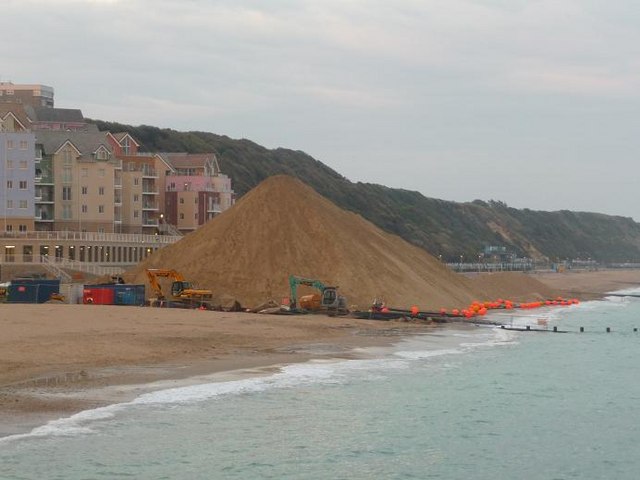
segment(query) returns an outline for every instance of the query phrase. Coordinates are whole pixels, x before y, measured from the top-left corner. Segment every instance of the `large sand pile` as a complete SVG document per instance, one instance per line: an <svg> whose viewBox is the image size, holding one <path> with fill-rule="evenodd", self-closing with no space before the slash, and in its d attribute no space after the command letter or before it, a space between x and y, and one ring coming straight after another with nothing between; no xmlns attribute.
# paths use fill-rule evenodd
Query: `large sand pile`
<svg viewBox="0 0 640 480"><path fill-rule="evenodd" d="M328 285L338 285L350 306L367 307L375 297L382 298L394 306L418 305L422 309L461 306L480 295L490 298L501 295L506 297L509 292L500 293L491 288L480 288L467 279L452 272L423 250L408 243L399 237L382 231L358 215L342 210L299 180L286 176L275 176L266 180L246 195L232 208L175 244L164 248L147 259L128 275L129 279L138 283L146 281L144 268L174 268L199 287L211 289L218 299L233 298L245 306L254 306L271 299L278 301L288 294L288 276L292 274L321 280Z"/></svg>

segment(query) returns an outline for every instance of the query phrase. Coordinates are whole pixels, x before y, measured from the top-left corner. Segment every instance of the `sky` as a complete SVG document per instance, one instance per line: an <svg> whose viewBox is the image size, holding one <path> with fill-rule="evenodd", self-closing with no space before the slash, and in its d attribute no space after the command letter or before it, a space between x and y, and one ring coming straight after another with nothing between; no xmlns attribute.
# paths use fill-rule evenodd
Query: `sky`
<svg viewBox="0 0 640 480"><path fill-rule="evenodd" d="M248 139L270 148L281 147L304 151L353 181L369 182L418 191L429 197L456 201L499 200L519 209L591 211L640 219L640 3L628 0L53 0L1 0L0 80L53 86L57 108L80 108L86 117L129 124L202 131Z"/></svg>

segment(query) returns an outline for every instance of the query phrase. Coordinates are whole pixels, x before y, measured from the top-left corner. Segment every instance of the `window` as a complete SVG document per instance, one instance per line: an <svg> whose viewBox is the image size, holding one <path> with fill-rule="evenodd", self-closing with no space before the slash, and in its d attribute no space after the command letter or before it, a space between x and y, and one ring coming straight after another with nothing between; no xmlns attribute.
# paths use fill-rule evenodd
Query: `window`
<svg viewBox="0 0 640 480"><path fill-rule="evenodd" d="M11 189L13 188L13 184L12 180L7 180L7 189Z"/></svg>
<svg viewBox="0 0 640 480"><path fill-rule="evenodd" d="M42 149L41 147L37 147L35 151L35 159L37 160L41 160L42 158Z"/></svg>
<svg viewBox="0 0 640 480"><path fill-rule="evenodd" d="M184 219L184 213L180 213L180 219Z"/></svg>
<svg viewBox="0 0 640 480"><path fill-rule="evenodd" d="M195 219L197 220L198 218L198 213L195 213L194 218Z"/></svg>
<svg viewBox="0 0 640 480"><path fill-rule="evenodd" d="M184 198L181 197L180 200L179 204L180 202L180 204L184 204Z"/></svg>
<svg viewBox="0 0 640 480"><path fill-rule="evenodd" d="M133 200L134 202L138 202L139 200L139 196L138 194L134 194L133 196Z"/></svg>
<svg viewBox="0 0 640 480"><path fill-rule="evenodd" d="M21 140L19 144L19 148L22 150L26 150L28 147L28 142L24 140Z"/></svg>
<svg viewBox="0 0 640 480"><path fill-rule="evenodd" d="M12 209L13 207L13 201L12 199L8 199L7 202L7 207L8 209Z"/></svg>
<svg viewBox="0 0 640 480"><path fill-rule="evenodd" d="M85 177L84 178L88 177L88 168L82 168L81 171L81 177Z"/></svg>
<svg viewBox="0 0 640 480"><path fill-rule="evenodd" d="M98 208L98 213L100 213L100 214L104 213L104 205L99 205Z"/></svg>
<svg viewBox="0 0 640 480"><path fill-rule="evenodd" d="M19 168L22 169L26 169L28 168L28 164L27 160L20 160L19 163Z"/></svg>
<svg viewBox="0 0 640 480"><path fill-rule="evenodd" d="M135 186L139 185L139 178L134 178L134 185L137 185Z"/></svg>
<svg viewBox="0 0 640 480"><path fill-rule="evenodd" d="M20 225L19 226L19 231L22 232L26 232L27 230L27 226L22 224Z"/></svg>
<svg viewBox="0 0 640 480"><path fill-rule="evenodd" d="M28 208L28 201L26 200L20 200L19 203L19 207L20 209L24 209Z"/></svg>
<svg viewBox="0 0 640 480"><path fill-rule="evenodd" d="M129 155L130 151L130 142L129 137L125 136L122 140L121 146L124 155Z"/></svg>
<svg viewBox="0 0 640 480"><path fill-rule="evenodd" d="M72 163L72 158L71 151L68 147L67 149L63 151L63 164L66 165L71 165Z"/></svg>
<svg viewBox="0 0 640 480"><path fill-rule="evenodd" d="M12 149L14 148L14 144L13 140L7 140L7 147L8 149Z"/></svg>
<svg viewBox="0 0 640 480"><path fill-rule="evenodd" d="M14 167L13 160L7 160L7 167L8 169L12 169Z"/></svg>
<svg viewBox="0 0 640 480"><path fill-rule="evenodd" d="M83 214L88 212L88 208L86 204L83 204L81 209Z"/></svg>
<svg viewBox="0 0 640 480"><path fill-rule="evenodd" d="M88 188L87 186L83 186L82 185L81 190L82 195L84 195L88 194Z"/></svg>
<svg viewBox="0 0 640 480"><path fill-rule="evenodd" d="M9 224L6 225L6 230L7 232L11 232L13 230L13 226Z"/></svg>
<svg viewBox="0 0 640 480"><path fill-rule="evenodd" d="M63 205L63 210L62 215L63 219L71 219L71 205Z"/></svg>
<svg viewBox="0 0 640 480"><path fill-rule="evenodd" d="M98 176L100 177L104 177L105 175L105 168L104 170L103 168L98 170Z"/></svg>
<svg viewBox="0 0 640 480"><path fill-rule="evenodd" d="M19 189L26 190L27 188L27 182L26 180L22 180L20 181L19 182Z"/></svg>
<svg viewBox="0 0 640 480"><path fill-rule="evenodd" d="M71 200L71 187L67 186L64 186L62 190L62 199L65 200Z"/></svg>
<svg viewBox="0 0 640 480"><path fill-rule="evenodd" d="M133 215L134 218L138 218L139 214L139 211L138 210L134 210Z"/></svg>
<svg viewBox="0 0 640 480"><path fill-rule="evenodd" d="M195 197L195 204L198 204L198 197Z"/></svg>
<svg viewBox="0 0 640 480"><path fill-rule="evenodd" d="M98 191L99 195L104 195L105 191L104 187L99 187Z"/></svg>
<svg viewBox="0 0 640 480"><path fill-rule="evenodd" d="M71 183L72 181L72 175L71 168L69 167L64 167L63 170L62 181L67 183Z"/></svg>

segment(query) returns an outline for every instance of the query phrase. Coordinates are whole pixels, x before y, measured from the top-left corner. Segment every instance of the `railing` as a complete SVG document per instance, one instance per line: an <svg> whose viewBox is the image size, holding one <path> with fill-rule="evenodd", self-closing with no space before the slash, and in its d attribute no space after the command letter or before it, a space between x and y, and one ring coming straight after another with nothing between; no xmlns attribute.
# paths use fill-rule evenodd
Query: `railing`
<svg viewBox="0 0 640 480"><path fill-rule="evenodd" d="M55 276L59 278L64 282L71 282L72 278L68 273L61 269L61 265L53 263L48 256L40 256L40 260L43 266L51 273Z"/></svg>
<svg viewBox="0 0 640 480"><path fill-rule="evenodd" d="M167 223L159 223L158 227L160 231L161 232L165 235L168 235L178 237L182 237L183 235L178 228L174 225Z"/></svg>
<svg viewBox="0 0 640 480"><path fill-rule="evenodd" d="M104 266L96 263L84 262L62 258L55 258L53 262L51 261L50 257L43 257L48 259L42 263L55 268L65 268L71 270L80 271L96 275L111 275L123 273L125 268L113 266Z"/></svg>
<svg viewBox="0 0 640 480"><path fill-rule="evenodd" d="M532 271L536 266L531 262L491 263L484 263L480 262L474 263L462 263L458 262L456 263L447 263L448 267L457 272L489 272L512 271Z"/></svg>
<svg viewBox="0 0 640 480"><path fill-rule="evenodd" d="M41 240L76 240L90 242L102 242L125 243L139 244L143 243L154 244L172 244L179 240L181 236L157 235L135 234L109 233L85 232L59 231L30 231L26 232L0 232L0 239L18 239Z"/></svg>
<svg viewBox="0 0 640 480"><path fill-rule="evenodd" d="M39 265L45 268L55 276L60 278L65 281L70 281L72 276L62 269L86 272L97 276L105 275L114 275L124 272L124 268L120 266L107 266L97 263L76 261L65 258L48 256L49 255L12 255L4 257L0 264L25 265ZM135 265L137 262L120 262L121 265Z"/></svg>

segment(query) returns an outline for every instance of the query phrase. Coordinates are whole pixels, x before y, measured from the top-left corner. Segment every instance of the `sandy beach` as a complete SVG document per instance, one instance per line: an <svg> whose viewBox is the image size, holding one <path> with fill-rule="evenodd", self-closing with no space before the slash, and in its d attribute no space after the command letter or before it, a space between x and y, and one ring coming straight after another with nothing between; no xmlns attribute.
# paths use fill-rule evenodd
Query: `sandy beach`
<svg viewBox="0 0 640 480"><path fill-rule="evenodd" d="M399 336L416 334L435 327L424 324L398 321L384 322L318 315L288 316L134 307L51 304L36 305L0 304L0 436L27 431L52 419L70 415L81 410L132 399L145 391L197 381L197 376L233 371L234 375L266 373L279 365L321 358L351 357L354 348L389 344L398 340ZM640 285L640 271L596 271L534 274L536 278L554 290L583 299L595 298L607 292Z"/></svg>

